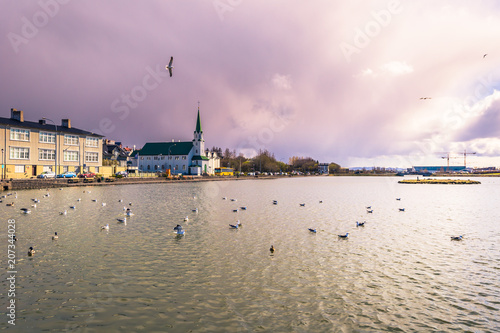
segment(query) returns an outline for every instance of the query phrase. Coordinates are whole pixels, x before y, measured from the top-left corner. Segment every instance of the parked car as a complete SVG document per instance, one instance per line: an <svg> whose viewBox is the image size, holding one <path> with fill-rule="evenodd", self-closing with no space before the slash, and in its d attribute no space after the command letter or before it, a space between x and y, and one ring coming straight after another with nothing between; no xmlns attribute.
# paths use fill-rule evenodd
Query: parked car
<svg viewBox="0 0 500 333"><path fill-rule="evenodd" d="M55 178L55 173L50 171L45 171L47 172L42 172L41 174L36 177L38 178Z"/></svg>
<svg viewBox="0 0 500 333"><path fill-rule="evenodd" d="M115 176L119 176L126 177L128 176L128 172L124 171L118 171L115 175Z"/></svg>
<svg viewBox="0 0 500 333"><path fill-rule="evenodd" d="M58 173L57 178L72 178L76 177L76 173L74 172L64 172L63 174L59 174Z"/></svg>
<svg viewBox="0 0 500 333"><path fill-rule="evenodd" d="M78 177L83 178L93 178L97 175L95 173L89 172L85 172L87 173L79 174Z"/></svg>

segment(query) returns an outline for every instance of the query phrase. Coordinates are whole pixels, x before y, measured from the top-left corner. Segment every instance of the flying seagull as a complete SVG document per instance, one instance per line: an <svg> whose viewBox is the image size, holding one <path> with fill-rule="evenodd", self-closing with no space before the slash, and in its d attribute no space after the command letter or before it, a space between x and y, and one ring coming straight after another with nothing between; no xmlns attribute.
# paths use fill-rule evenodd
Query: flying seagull
<svg viewBox="0 0 500 333"><path fill-rule="evenodd" d="M423 100L428 99L433 99L430 97L421 97L419 98Z"/></svg>
<svg viewBox="0 0 500 333"><path fill-rule="evenodd" d="M483 57L484 58L488 55L486 54L484 54Z"/></svg>
<svg viewBox="0 0 500 333"><path fill-rule="evenodd" d="M173 57L171 57L169 64L164 68L168 69L169 73L170 73L170 77L172 77L172 69L174 68L173 65Z"/></svg>

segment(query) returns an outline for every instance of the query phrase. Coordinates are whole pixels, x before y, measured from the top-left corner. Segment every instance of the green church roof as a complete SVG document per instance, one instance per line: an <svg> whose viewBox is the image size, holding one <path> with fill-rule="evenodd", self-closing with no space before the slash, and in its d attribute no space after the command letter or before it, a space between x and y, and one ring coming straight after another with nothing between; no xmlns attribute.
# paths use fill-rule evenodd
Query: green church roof
<svg viewBox="0 0 500 333"><path fill-rule="evenodd" d="M194 156L193 155L192 160L209 160L209 158L205 156L201 156L200 155L196 156Z"/></svg>
<svg viewBox="0 0 500 333"><path fill-rule="evenodd" d="M200 112L198 107L197 123L196 126L196 132L198 133L202 133L201 123L200 116Z"/></svg>
<svg viewBox="0 0 500 333"><path fill-rule="evenodd" d="M193 142L157 142L155 143L146 143L139 153L140 156L149 155L188 155L193 147Z"/></svg>

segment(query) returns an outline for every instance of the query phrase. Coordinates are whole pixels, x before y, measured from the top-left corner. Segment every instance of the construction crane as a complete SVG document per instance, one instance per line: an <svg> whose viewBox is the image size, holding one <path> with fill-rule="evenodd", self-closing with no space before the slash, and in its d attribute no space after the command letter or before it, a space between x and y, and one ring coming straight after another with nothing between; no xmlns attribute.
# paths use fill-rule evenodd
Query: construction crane
<svg viewBox="0 0 500 333"><path fill-rule="evenodd" d="M454 154L451 152L442 152L439 154L445 154L447 155L440 158L445 159L447 159L447 172L449 169L449 162L450 158L460 158L460 156L450 156L450 154ZM464 168L466 168L466 156L469 155L476 154L476 152L471 153L467 153L466 149L465 148L463 153L464 161Z"/></svg>

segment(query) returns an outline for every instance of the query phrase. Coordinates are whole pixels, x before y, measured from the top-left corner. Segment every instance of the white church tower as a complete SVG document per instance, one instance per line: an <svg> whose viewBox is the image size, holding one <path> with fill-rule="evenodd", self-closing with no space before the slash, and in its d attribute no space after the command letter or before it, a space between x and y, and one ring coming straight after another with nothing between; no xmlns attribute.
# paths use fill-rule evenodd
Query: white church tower
<svg viewBox="0 0 500 333"><path fill-rule="evenodd" d="M203 138L203 132L201 126L200 114L199 105L198 107L198 113L197 118L196 129L194 132L193 147L194 145L194 156L204 156L205 154L205 141Z"/></svg>

